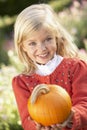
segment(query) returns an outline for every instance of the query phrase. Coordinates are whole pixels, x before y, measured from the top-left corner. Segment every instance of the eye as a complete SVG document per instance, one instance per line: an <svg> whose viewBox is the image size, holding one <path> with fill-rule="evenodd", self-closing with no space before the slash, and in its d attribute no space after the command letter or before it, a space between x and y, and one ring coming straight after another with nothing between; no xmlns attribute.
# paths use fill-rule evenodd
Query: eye
<svg viewBox="0 0 87 130"><path fill-rule="evenodd" d="M27 45L31 46L35 46L36 44L36 42L31 42Z"/></svg>
<svg viewBox="0 0 87 130"><path fill-rule="evenodd" d="M54 38L51 37L49 37L45 39L47 40L45 41L50 41Z"/></svg>

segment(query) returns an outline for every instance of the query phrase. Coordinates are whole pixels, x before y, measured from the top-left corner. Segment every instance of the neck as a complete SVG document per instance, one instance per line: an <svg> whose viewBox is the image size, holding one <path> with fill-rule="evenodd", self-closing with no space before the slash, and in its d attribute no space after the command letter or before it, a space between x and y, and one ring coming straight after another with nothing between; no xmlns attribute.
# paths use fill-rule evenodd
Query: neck
<svg viewBox="0 0 87 130"><path fill-rule="evenodd" d="M52 73L55 69L61 62L63 58L63 57L56 55L55 55L53 59L46 63L45 65L39 64L36 63L37 69L36 73L42 75L48 75Z"/></svg>

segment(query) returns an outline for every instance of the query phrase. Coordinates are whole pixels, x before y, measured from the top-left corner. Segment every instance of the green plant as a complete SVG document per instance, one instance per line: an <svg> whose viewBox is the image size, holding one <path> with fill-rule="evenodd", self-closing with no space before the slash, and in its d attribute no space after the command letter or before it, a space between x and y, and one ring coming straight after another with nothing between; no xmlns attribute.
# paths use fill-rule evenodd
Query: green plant
<svg viewBox="0 0 87 130"><path fill-rule="evenodd" d="M56 0L54 1L52 0L48 2L56 12L62 11L64 9L68 7L72 4L72 1L70 0Z"/></svg>
<svg viewBox="0 0 87 130"><path fill-rule="evenodd" d="M12 88L12 79L16 74L17 76L18 72L15 68L16 67L11 66L7 67L8 66L2 66L0 70L0 130L23 130L21 124L19 116L17 109L17 105L16 104L15 99Z"/></svg>

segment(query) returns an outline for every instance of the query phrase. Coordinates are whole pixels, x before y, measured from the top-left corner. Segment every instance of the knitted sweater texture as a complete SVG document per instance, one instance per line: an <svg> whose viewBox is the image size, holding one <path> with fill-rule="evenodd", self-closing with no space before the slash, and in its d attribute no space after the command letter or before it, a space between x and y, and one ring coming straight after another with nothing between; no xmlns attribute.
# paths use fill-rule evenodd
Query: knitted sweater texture
<svg viewBox="0 0 87 130"><path fill-rule="evenodd" d="M27 109L27 105L28 99L32 92L32 91L36 85L43 83L48 84L55 84L59 85L65 89L69 94L71 98L72 102L72 106L75 111L75 113L73 119L73 125L71 129L67 128L62 129L65 130L87 130L87 64L84 62L80 60L68 58L64 58L62 61L55 69L50 75L42 76L39 75L34 73L30 76L22 74L19 75L13 78L12 83L13 89L15 96L17 104L21 119L24 130L36 130L36 128L34 122L29 118L29 114Z"/></svg>

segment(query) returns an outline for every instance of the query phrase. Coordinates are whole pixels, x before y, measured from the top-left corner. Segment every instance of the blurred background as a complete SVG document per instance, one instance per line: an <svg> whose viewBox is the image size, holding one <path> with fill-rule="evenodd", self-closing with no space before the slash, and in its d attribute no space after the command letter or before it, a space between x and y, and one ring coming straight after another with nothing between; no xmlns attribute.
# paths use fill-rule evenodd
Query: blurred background
<svg viewBox="0 0 87 130"><path fill-rule="evenodd" d="M60 20L63 25L70 33L73 37L77 46L78 46L80 55L83 60L87 61L87 0L31 0L24 0L20 1L16 0L0 0L0 130L23 130L21 126L21 124L17 108L14 95L12 89L12 78L20 72L22 68L22 66L18 58L17 57L14 46L14 39L13 41L14 35L14 23L18 14L25 8L30 5L32 4L39 3L47 3L52 6L52 7L57 13Z"/></svg>

